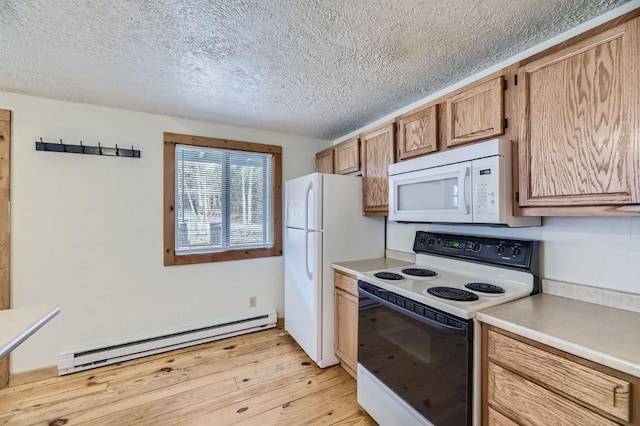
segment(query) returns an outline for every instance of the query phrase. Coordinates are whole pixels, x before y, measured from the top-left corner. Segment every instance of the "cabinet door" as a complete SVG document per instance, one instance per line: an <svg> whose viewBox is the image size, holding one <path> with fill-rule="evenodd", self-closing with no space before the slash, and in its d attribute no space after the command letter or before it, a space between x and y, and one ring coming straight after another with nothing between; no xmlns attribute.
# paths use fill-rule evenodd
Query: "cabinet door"
<svg viewBox="0 0 640 426"><path fill-rule="evenodd" d="M464 91L447 99L446 105L447 113L448 133L447 143L448 147L497 136L504 134L504 116L503 77L501 76Z"/></svg>
<svg viewBox="0 0 640 426"><path fill-rule="evenodd" d="M640 119L640 49L640 17L520 67L519 101L521 118L520 149L520 205L525 206L570 206L631 204L640 202Z"/></svg>
<svg viewBox="0 0 640 426"><path fill-rule="evenodd" d="M398 159L402 160L426 154L437 151L438 147L438 128L437 105L434 105L419 112L400 118L398 122L398 134L397 145Z"/></svg>
<svg viewBox="0 0 640 426"><path fill-rule="evenodd" d="M536 426L617 426L617 423L606 418L550 391L510 371L490 362L488 366L488 391L487 396L490 406L495 406L506 412L521 424Z"/></svg>
<svg viewBox="0 0 640 426"><path fill-rule="evenodd" d="M391 123L370 132L361 135L362 146L363 188L363 210L365 215L388 215L388 165L394 162L394 125Z"/></svg>
<svg viewBox="0 0 640 426"><path fill-rule="evenodd" d="M333 174L334 172L334 152L333 148L330 148L317 153L316 154L316 172L320 173L324 173Z"/></svg>
<svg viewBox="0 0 640 426"><path fill-rule="evenodd" d="M360 155L359 138L355 137L334 146L334 173L339 174L348 174L360 172Z"/></svg>
<svg viewBox="0 0 640 426"><path fill-rule="evenodd" d="M358 335L357 331L358 311L358 298L336 287L335 292L335 351L347 371L355 377L355 372L357 368L357 341Z"/></svg>
<svg viewBox="0 0 640 426"><path fill-rule="evenodd" d="M596 370L499 333L489 330L487 351L489 359L509 368L514 371L526 373L530 378L550 389L555 390L570 396L579 401L608 413L626 422L630 421L631 413L630 399L632 384L624 380Z"/></svg>

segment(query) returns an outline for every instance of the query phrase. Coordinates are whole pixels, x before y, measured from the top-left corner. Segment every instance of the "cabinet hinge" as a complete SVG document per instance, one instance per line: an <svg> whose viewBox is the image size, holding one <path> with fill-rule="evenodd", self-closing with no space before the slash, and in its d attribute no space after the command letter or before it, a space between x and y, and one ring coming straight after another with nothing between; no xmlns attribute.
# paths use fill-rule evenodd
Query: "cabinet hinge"
<svg viewBox="0 0 640 426"><path fill-rule="evenodd" d="M514 85L517 85L518 83L518 76L516 73L514 76Z"/></svg>
<svg viewBox="0 0 640 426"><path fill-rule="evenodd" d="M518 202L519 202L519 194L518 190L515 194L515 201Z"/></svg>
<svg viewBox="0 0 640 426"><path fill-rule="evenodd" d="M505 129L508 128L508 120L506 117L504 120L504 126L503 126Z"/></svg>
<svg viewBox="0 0 640 426"><path fill-rule="evenodd" d="M502 81L503 89L503 90L507 90L507 81L506 79Z"/></svg>

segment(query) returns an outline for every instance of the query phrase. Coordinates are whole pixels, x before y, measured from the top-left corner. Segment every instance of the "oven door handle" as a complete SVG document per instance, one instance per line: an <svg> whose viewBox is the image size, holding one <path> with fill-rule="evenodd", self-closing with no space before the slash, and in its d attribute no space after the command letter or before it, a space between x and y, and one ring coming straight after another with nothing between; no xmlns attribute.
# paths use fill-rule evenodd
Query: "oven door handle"
<svg viewBox="0 0 640 426"><path fill-rule="evenodd" d="M360 288L359 290L362 294L386 307L390 308L404 315L406 315L418 321L445 332L452 334L463 336L467 336L467 327L458 327L447 324L444 324L426 317L419 315L414 312L401 307L368 292ZM380 290L386 293L389 293L385 290Z"/></svg>

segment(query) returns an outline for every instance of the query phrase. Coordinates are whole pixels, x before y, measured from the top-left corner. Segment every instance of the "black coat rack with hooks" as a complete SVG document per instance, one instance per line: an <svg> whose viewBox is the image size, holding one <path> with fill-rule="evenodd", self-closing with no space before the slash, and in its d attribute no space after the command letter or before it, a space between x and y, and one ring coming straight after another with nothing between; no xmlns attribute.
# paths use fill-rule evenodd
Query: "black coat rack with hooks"
<svg viewBox="0 0 640 426"><path fill-rule="evenodd" d="M37 151L44 151L68 153L87 154L122 157L141 158L141 154L140 150L136 150L131 145L131 149L125 148L121 148L116 144L115 148L109 147L103 147L99 142L97 146L84 146L81 140L79 145L64 144L61 138L59 142L44 142L41 137L40 140L35 142L35 147Z"/></svg>

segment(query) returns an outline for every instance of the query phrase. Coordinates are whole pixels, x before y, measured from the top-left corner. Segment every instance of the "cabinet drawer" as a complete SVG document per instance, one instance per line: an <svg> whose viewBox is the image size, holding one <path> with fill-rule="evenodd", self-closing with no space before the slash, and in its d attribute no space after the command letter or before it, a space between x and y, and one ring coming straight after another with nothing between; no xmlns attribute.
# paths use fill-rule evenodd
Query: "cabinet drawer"
<svg viewBox="0 0 640 426"><path fill-rule="evenodd" d="M336 272L334 274L334 284L336 288L339 288L355 296L358 296L358 291L357 280L349 276Z"/></svg>
<svg viewBox="0 0 640 426"><path fill-rule="evenodd" d="M490 330L488 334L488 355L489 359L523 374L536 381L626 421L630 420L630 397L631 383L582 365L520 341Z"/></svg>
<svg viewBox="0 0 640 426"><path fill-rule="evenodd" d="M489 407L488 412L488 426L519 426L518 424L512 421L503 415Z"/></svg>
<svg viewBox="0 0 640 426"><path fill-rule="evenodd" d="M488 366L488 400L489 404L506 412L520 424L535 426L613 426L618 424L580 405L562 397L501 367L490 362Z"/></svg>

